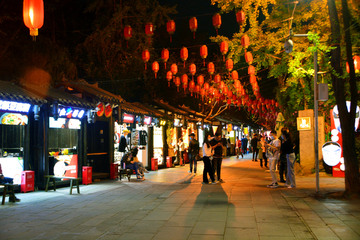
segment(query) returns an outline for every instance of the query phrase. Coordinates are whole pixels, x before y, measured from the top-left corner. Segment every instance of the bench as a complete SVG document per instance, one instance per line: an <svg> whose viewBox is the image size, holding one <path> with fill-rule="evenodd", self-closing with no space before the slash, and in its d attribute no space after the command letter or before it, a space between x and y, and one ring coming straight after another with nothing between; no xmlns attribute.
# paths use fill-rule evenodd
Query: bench
<svg viewBox="0 0 360 240"><path fill-rule="evenodd" d="M126 169L120 168L119 171L119 180L123 179L122 178L122 176L125 176L125 174L128 179L129 182L130 180L131 175L135 174L136 175L134 170L130 169Z"/></svg>
<svg viewBox="0 0 360 240"><path fill-rule="evenodd" d="M9 201L14 202L15 202L14 186L18 186L18 184L11 184L7 183L3 183L1 184L0 185L0 186L4 186L3 192L2 205L6 204L5 203L5 200L8 195L9 197Z"/></svg>
<svg viewBox="0 0 360 240"><path fill-rule="evenodd" d="M75 186L77 189L78 195L80 192L79 185L79 181L83 180L81 179L83 178L69 177L60 177L52 175L45 175L44 177L47 179L46 182L45 192L49 191L48 190L49 182L51 178L53 181L54 191L56 191L56 179L66 179L70 180L70 195L72 194L72 190ZM76 185L74 185L74 180L75 182Z"/></svg>

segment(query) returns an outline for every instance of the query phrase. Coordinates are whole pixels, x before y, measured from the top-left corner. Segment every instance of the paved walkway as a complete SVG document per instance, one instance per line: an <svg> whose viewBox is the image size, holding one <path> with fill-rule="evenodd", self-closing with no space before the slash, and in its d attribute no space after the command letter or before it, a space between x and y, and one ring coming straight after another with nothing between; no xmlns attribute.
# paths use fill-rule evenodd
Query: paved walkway
<svg viewBox="0 0 360 240"><path fill-rule="evenodd" d="M7 203L0 207L0 239L105 239L168 240L185 239L189 240L246 239L352 239L360 239L360 200L351 201L328 199L316 199L312 196L315 192L315 177L297 177L297 188L291 189L281 186L276 189L270 189L265 186L270 183L270 175L247 155L246 159L226 158L223 163L222 173L225 183L214 185L202 185L202 173L195 176L188 174L188 166L161 170L147 174L145 182L134 179L129 182L125 179L121 181L112 180L97 182L87 186L81 186L81 194L69 195L69 187L47 192L41 191L16 195L22 201L18 203ZM344 190L344 179L320 176L320 192L334 192ZM203 170L202 161L198 166L199 174Z"/></svg>

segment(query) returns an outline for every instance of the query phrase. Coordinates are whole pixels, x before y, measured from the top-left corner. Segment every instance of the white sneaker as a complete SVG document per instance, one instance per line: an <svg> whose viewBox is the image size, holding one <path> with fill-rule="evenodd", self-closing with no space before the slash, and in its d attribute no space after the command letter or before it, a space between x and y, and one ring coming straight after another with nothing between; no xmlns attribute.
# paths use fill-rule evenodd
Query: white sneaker
<svg viewBox="0 0 360 240"><path fill-rule="evenodd" d="M194 173L194 176L198 175L196 174L198 173Z"/></svg>
<svg viewBox="0 0 360 240"><path fill-rule="evenodd" d="M191 174L193 172L189 171L187 172Z"/></svg>
<svg viewBox="0 0 360 240"><path fill-rule="evenodd" d="M213 182L210 184L214 185L218 183L217 182Z"/></svg>

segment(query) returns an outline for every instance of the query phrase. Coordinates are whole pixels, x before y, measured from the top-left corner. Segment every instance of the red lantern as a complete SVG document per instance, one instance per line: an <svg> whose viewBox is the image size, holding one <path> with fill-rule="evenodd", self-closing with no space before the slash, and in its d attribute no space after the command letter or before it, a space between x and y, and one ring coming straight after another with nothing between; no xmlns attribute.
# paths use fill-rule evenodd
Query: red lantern
<svg viewBox="0 0 360 240"><path fill-rule="evenodd" d="M355 56L353 57L354 67L355 73L359 73L360 67L360 56ZM348 62L346 64L346 70L349 74L350 72L350 70Z"/></svg>
<svg viewBox="0 0 360 240"><path fill-rule="evenodd" d="M249 38L246 34L242 36L241 40L241 44L246 50L248 48L249 44Z"/></svg>
<svg viewBox="0 0 360 240"><path fill-rule="evenodd" d="M245 59L248 64L252 64L253 60L253 56L252 56L251 52L246 52L245 55Z"/></svg>
<svg viewBox="0 0 360 240"><path fill-rule="evenodd" d="M169 33L170 37L170 42L172 42L172 36L174 33L176 28L175 25L176 27L174 20L169 20L167 23L167 32Z"/></svg>
<svg viewBox="0 0 360 240"><path fill-rule="evenodd" d="M145 34L148 36L148 40L150 46L150 38L153 34L153 24L151 22L147 22L149 23L146 23L145 28Z"/></svg>
<svg viewBox="0 0 360 240"><path fill-rule="evenodd" d="M171 71L168 71L166 77L168 81L168 87L170 87L170 82L173 77L173 75Z"/></svg>
<svg viewBox="0 0 360 240"><path fill-rule="evenodd" d="M244 11L241 10L236 13L236 18L237 22L239 25L243 25L245 22L245 15Z"/></svg>
<svg viewBox="0 0 360 240"><path fill-rule="evenodd" d="M214 78L215 82L215 83L220 84L221 80L221 78L220 74L217 74L217 76L216 74Z"/></svg>
<svg viewBox="0 0 360 240"><path fill-rule="evenodd" d="M250 75L250 82L253 86L254 83L256 83L256 76L254 75Z"/></svg>
<svg viewBox="0 0 360 240"><path fill-rule="evenodd" d="M228 51L228 45L227 41L223 41L222 43L221 41L220 47L220 51L223 56L223 61L225 61L225 56Z"/></svg>
<svg viewBox="0 0 360 240"><path fill-rule="evenodd" d="M187 60L188 56L188 49L185 47L183 47L180 52L180 54L181 58L184 63L184 69L185 67L185 61Z"/></svg>
<svg viewBox="0 0 360 240"><path fill-rule="evenodd" d="M205 66L205 60L208 55L208 50L206 45L202 45L200 48L200 55L203 60L204 68Z"/></svg>
<svg viewBox="0 0 360 240"><path fill-rule="evenodd" d="M195 89L195 83L192 79L192 81L190 81L189 86L189 91L191 92L191 96L193 96L193 92Z"/></svg>
<svg viewBox="0 0 360 240"><path fill-rule="evenodd" d="M234 80L238 80L239 76L238 77L238 73L235 69L234 72L233 70L231 74L232 76L233 81Z"/></svg>
<svg viewBox="0 0 360 240"><path fill-rule="evenodd" d="M225 83L222 81L220 81L219 88L219 89L223 89L225 87Z"/></svg>
<svg viewBox="0 0 360 240"><path fill-rule="evenodd" d="M215 71L215 67L213 63L211 61L209 64L208 62L207 70L208 68L208 72L210 76L210 80L211 80L211 76Z"/></svg>
<svg viewBox="0 0 360 240"><path fill-rule="evenodd" d="M207 93L206 92L205 89L200 89L200 95L203 96Z"/></svg>
<svg viewBox="0 0 360 240"><path fill-rule="evenodd" d="M176 64L172 64L171 67L171 71L174 78L177 73L178 71L178 68Z"/></svg>
<svg viewBox="0 0 360 240"><path fill-rule="evenodd" d="M42 27L43 26L44 18L44 7L43 0L24 0L23 3L23 19L24 23L30 30L30 35L33 36L34 41L36 39L35 38L38 34L38 29Z"/></svg>
<svg viewBox="0 0 360 240"><path fill-rule="evenodd" d="M193 31L193 36L195 40L195 33L197 29L198 26L196 17L191 17L193 18L190 18L189 22L189 26L192 33Z"/></svg>
<svg viewBox="0 0 360 240"><path fill-rule="evenodd" d="M228 91L227 94L229 98L232 98L233 95L232 91Z"/></svg>
<svg viewBox="0 0 360 240"><path fill-rule="evenodd" d="M181 83L180 79L181 78L177 77L175 79L175 85L177 86L177 90L179 93L179 87Z"/></svg>
<svg viewBox="0 0 360 240"><path fill-rule="evenodd" d="M185 74L184 73L181 77L181 81L184 89L184 93L186 90L186 88L188 84L188 76Z"/></svg>
<svg viewBox="0 0 360 240"><path fill-rule="evenodd" d="M225 86L224 87L222 90L223 94L227 94L228 90L228 88L229 87Z"/></svg>
<svg viewBox="0 0 360 240"><path fill-rule="evenodd" d="M248 70L248 74L251 75L255 75L255 67L251 65L249 65Z"/></svg>
<svg viewBox="0 0 360 240"><path fill-rule="evenodd" d="M210 89L209 83L204 83L204 90L207 91Z"/></svg>
<svg viewBox="0 0 360 240"><path fill-rule="evenodd" d="M152 70L153 70L155 74L155 78L157 78L157 73L159 70L159 64L156 60L155 62L153 62L152 66Z"/></svg>
<svg viewBox="0 0 360 240"><path fill-rule="evenodd" d="M228 106L229 105L231 105L232 101L231 99L228 99L227 102ZM230 107L231 106L229 106L229 107Z"/></svg>
<svg viewBox="0 0 360 240"><path fill-rule="evenodd" d="M150 58L150 54L148 50L147 49L143 51L142 54L142 58L145 63L145 69L146 71L147 69L147 64L146 64L149 60Z"/></svg>
<svg viewBox="0 0 360 240"><path fill-rule="evenodd" d="M220 27L222 22L221 21L221 15L218 13L214 14L214 15L212 19L213 23L214 28L215 26L217 37L218 35L218 30Z"/></svg>
<svg viewBox="0 0 360 240"><path fill-rule="evenodd" d="M169 51L167 49L163 49L161 53L161 57L164 62L165 70L166 68L166 62L168 61L169 57Z"/></svg>
<svg viewBox="0 0 360 240"><path fill-rule="evenodd" d="M239 89L241 85L240 81L239 80L235 80L234 83L234 85L235 89Z"/></svg>
<svg viewBox="0 0 360 240"><path fill-rule="evenodd" d="M199 75L197 78L197 82L200 87L202 86L204 82L204 78L203 75Z"/></svg>
<svg viewBox="0 0 360 240"><path fill-rule="evenodd" d="M227 59L226 62L226 68L229 72L232 71L233 67L233 60L231 59Z"/></svg>
<svg viewBox="0 0 360 240"><path fill-rule="evenodd" d="M128 46L128 42L132 36L132 30L131 26L127 25L126 27L125 25L124 32L124 37L127 41L127 48Z"/></svg>
<svg viewBox="0 0 360 240"><path fill-rule="evenodd" d="M196 66L193 62L192 64L190 64L189 68L189 72L192 76L192 81L193 79L194 74L195 76L196 70Z"/></svg>
<svg viewBox="0 0 360 240"><path fill-rule="evenodd" d="M199 85L196 85L195 88L194 92L198 94L200 93L200 89L201 89Z"/></svg>

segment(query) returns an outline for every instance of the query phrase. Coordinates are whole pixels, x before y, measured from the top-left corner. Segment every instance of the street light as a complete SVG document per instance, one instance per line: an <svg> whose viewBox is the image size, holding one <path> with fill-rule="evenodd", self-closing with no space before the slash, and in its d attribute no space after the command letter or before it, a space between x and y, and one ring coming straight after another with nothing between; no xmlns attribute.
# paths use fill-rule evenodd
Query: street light
<svg viewBox="0 0 360 240"><path fill-rule="evenodd" d="M317 87L317 76L318 72L317 65L317 50L315 50L314 55L314 132L315 138L314 142L315 150L315 160L316 180L316 191L318 194L319 190L319 163L318 142L318 108ZM297 37L308 37L308 34L292 34L292 29L290 29L290 32L288 40L286 40L284 46L286 53L291 53L293 48L293 43L291 39L290 40L290 36ZM316 43L314 43L315 48L316 47Z"/></svg>

